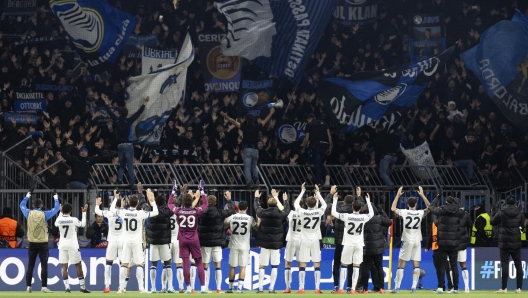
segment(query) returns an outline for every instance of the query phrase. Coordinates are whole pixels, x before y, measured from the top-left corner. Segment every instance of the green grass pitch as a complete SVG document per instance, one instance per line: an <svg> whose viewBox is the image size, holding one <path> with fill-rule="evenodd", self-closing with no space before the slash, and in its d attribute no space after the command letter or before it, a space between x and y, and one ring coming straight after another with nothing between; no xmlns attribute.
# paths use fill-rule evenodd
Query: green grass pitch
<svg viewBox="0 0 528 298"><path fill-rule="evenodd" d="M29 294L24 291L19 292L0 292L0 297L70 297L85 297L93 295L105 297L122 297L126 298L139 297L143 297L147 294L141 294L131 291L124 294L117 294L115 291L108 294L102 294L102 292L93 292L90 294L85 294L77 292L67 293L61 292L57 292L46 294L36 291ZM382 296L391 296L399 298L407 298L419 296L436 297L440 296L431 290L418 290L416 294L412 294L407 290L403 290L398 294L393 294L387 293ZM473 291L469 293L464 293L463 291L457 295L485 298L497 297L498 294L494 294L492 290L488 291ZM254 298L271 295L266 292L263 294L258 294L254 291L246 291L242 294L226 294L220 295L221 297L228 296L232 296ZM314 294L313 291L308 291L301 297L320 297L321 295ZM185 294L161 294L159 293L154 295L163 297L174 296L188 296ZM296 294L295 291L290 294L284 294L280 291L275 295L285 297L290 296L302 296ZM521 297L527 294L515 294L513 289L505 295L511 295ZM369 296L379 296L382 294L376 293L368 293ZM330 290L323 291L323 295L331 295ZM209 294L206 296L218 296L219 294L214 293L213 294ZM201 296L201 294L197 292L191 296ZM454 294L443 294L441 295L452 295ZM356 294L359 296L364 296L361 294Z"/></svg>

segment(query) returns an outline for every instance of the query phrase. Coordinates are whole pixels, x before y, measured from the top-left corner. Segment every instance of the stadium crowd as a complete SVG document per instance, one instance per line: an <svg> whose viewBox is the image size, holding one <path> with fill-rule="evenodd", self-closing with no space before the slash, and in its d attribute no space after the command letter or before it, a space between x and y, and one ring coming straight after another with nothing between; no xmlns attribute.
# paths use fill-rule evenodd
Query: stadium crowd
<svg viewBox="0 0 528 298"><path fill-rule="evenodd" d="M323 104L314 91L322 78L347 76L357 72L377 70L410 62L408 13L413 12L441 12L445 15L447 47L456 44L456 53L445 69L438 70L434 79L412 108L402 114L401 124L396 126L390 137L411 147L427 142L438 165L455 165L489 174L498 188L514 184L516 168L528 179L528 159L524 148L528 148L528 133L517 130L496 109L476 77L465 68L458 54L477 44L482 32L498 21L511 19L517 4L515 0L394 0L380 1L375 22L347 27L331 22L309 62L302 81L297 87L283 81L275 94L286 103L284 109L277 109L270 121L260 128L258 145L259 163L306 164L308 159L300 141L285 145L276 136L275 130L281 119L304 120L309 113L328 124L332 133L333 145L326 160L326 164L379 165L381 157L373 141L377 132L371 127L364 127L348 135L338 134L327 119ZM89 174L92 164L99 162L118 163L114 122L98 126L99 106L125 106L125 84L127 78L141 74L141 61L121 56L105 74L90 74L85 67L76 68L70 61L73 44L68 42L14 44L31 38L54 37L56 41L65 39L67 34L50 11L48 1L40 1L42 5L37 14L19 17L2 15L0 33L0 113L12 113L16 92L34 92L36 84L74 87L72 91L46 91L47 111L39 112L35 124L29 116L23 121L8 117L0 118L0 150L5 150L29 135L33 136L34 145L16 157L16 161L31 173L38 173L58 159L64 158L67 163L52 167L43 178L52 188L72 187L90 187ZM187 149L197 154L185 156L157 156L151 148L134 145L134 162L153 163L206 163L225 164L242 162L241 130L221 116L222 111L234 118L243 116L237 113L237 93L206 92L199 58L197 54L188 71L186 100L180 103L164 128L159 148ZM213 5L213 1L199 0L180 0L176 10L171 1L127 1L109 0L110 4L136 15L140 20L134 31L136 35L158 33L158 49L179 50L188 29L194 40L198 33L226 33L226 21ZM243 79L262 79L268 77L249 61L244 60L242 74ZM244 172L240 170L234 180L244 185ZM404 156L397 152L397 165L405 162ZM108 183L116 183L116 174L106 177ZM259 122L267 116L267 110L260 114ZM470 170L467 178L473 178Z"/></svg>

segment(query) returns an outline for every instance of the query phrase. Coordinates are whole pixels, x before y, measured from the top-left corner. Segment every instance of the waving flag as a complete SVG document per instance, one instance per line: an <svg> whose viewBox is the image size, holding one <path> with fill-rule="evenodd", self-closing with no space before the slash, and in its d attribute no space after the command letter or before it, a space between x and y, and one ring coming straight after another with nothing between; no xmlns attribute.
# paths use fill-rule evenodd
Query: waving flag
<svg viewBox="0 0 528 298"><path fill-rule="evenodd" d="M409 108L415 102L431 80L438 69L442 69L447 60L452 56L455 48L453 46L439 55L414 63L395 67L386 70L369 72L363 72L352 75L350 79L332 78L324 80L318 86L317 93L324 103L327 114L341 133L348 133L378 120L393 113Z"/></svg>
<svg viewBox="0 0 528 298"><path fill-rule="evenodd" d="M502 21L491 27L482 34L478 45L460 55L468 69L472 70L481 82L486 93L509 120L524 131L528 131L528 122L526 118L528 114L528 17L517 11L511 21Z"/></svg>
<svg viewBox="0 0 528 298"><path fill-rule="evenodd" d="M194 49L188 33L178 57L176 64L168 65L149 74L130 78L128 82L129 84L126 90L127 100L126 105L131 115L137 111L141 106L145 97L149 96L150 100L147 105L145 110L134 124L136 137L139 143L146 144L158 144L160 139L163 128L166 121L185 94L187 69L194 59Z"/></svg>
<svg viewBox="0 0 528 298"><path fill-rule="evenodd" d="M109 5L105 0L50 0L50 5L51 9L69 36L71 40L76 47L81 58L88 66L93 73L100 73L107 70L109 64L115 61L138 21L138 19Z"/></svg>
<svg viewBox="0 0 528 298"><path fill-rule="evenodd" d="M301 0L225 0L214 3L215 7L226 17L228 25L228 33L222 41L222 53L227 56L240 56L253 61L262 69L271 75L287 79L298 84L309 58L315 49L326 27L336 8L338 0L315 1Z"/></svg>

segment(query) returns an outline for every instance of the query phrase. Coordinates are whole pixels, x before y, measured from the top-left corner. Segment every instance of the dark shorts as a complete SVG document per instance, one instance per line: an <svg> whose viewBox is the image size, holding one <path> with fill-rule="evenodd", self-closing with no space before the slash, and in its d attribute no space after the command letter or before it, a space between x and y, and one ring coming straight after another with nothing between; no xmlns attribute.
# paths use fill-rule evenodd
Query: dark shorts
<svg viewBox="0 0 528 298"><path fill-rule="evenodd" d="M192 255L193 259L200 258L202 257L201 247L199 242L197 241L190 241L180 240L179 246L179 250L180 258L189 258L190 254Z"/></svg>

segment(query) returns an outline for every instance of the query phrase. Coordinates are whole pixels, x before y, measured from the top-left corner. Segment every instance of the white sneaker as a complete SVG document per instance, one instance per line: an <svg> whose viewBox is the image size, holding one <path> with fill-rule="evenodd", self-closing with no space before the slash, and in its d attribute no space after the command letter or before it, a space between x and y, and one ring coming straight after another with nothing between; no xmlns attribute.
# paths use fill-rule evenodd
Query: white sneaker
<svg viewBox="0 0 528 298"><path fill-rule="evenodd" d="M140 289L138 292L138 293L143 294L149 294L150 292L145 289Z"/></svg>
<svg viewBox="0 0 528 298"><path fill-rule="evenodd" d="M31 286L28 286L26 292L31 293L32 291L32 290Z"/></svg>
<svg viewBox="0 0 528 298"><path fill-rule="evenodd" d="M444 292L442 288L439 288L435 291L433 291L437 294L443 294Z"/></svg>
<svg viewBox="0 0 528 298"><path fill-rule="evenodd" d="M469 288L465 288L465 293L470 293L470 289Z"/></svg>
<svg viewBox="0 0 528 298"><path fill-rule="evenodd" d="M124 292L120 289L118 289L116 293L119 294L123 294Z"/></svg>
<svg viewBox="0 0 528 298"><path fill-rule="evenodd" d="M45 287L44 286L41 290L41 292L46 293L53 293L49 288Z"/></svg>
<svg viewBox="0 0 528 298"><path fill-rule="evenodd" d="M520 294L521 293L521 289L519 288L517 289L516 289L515 293Z"/></svg>
<svg viewBox="0 0 528 298"><path fill-rule="evenodd" d="M507 289L500 289L494 292L495 293L507 293Z"/></svg>
<svg viewBox="0 0 528 298"><path fill-rule="evenodd" d="M451 294L454 292L454 289L452 288L447 291L446 292L446 293Z"/></svg>

